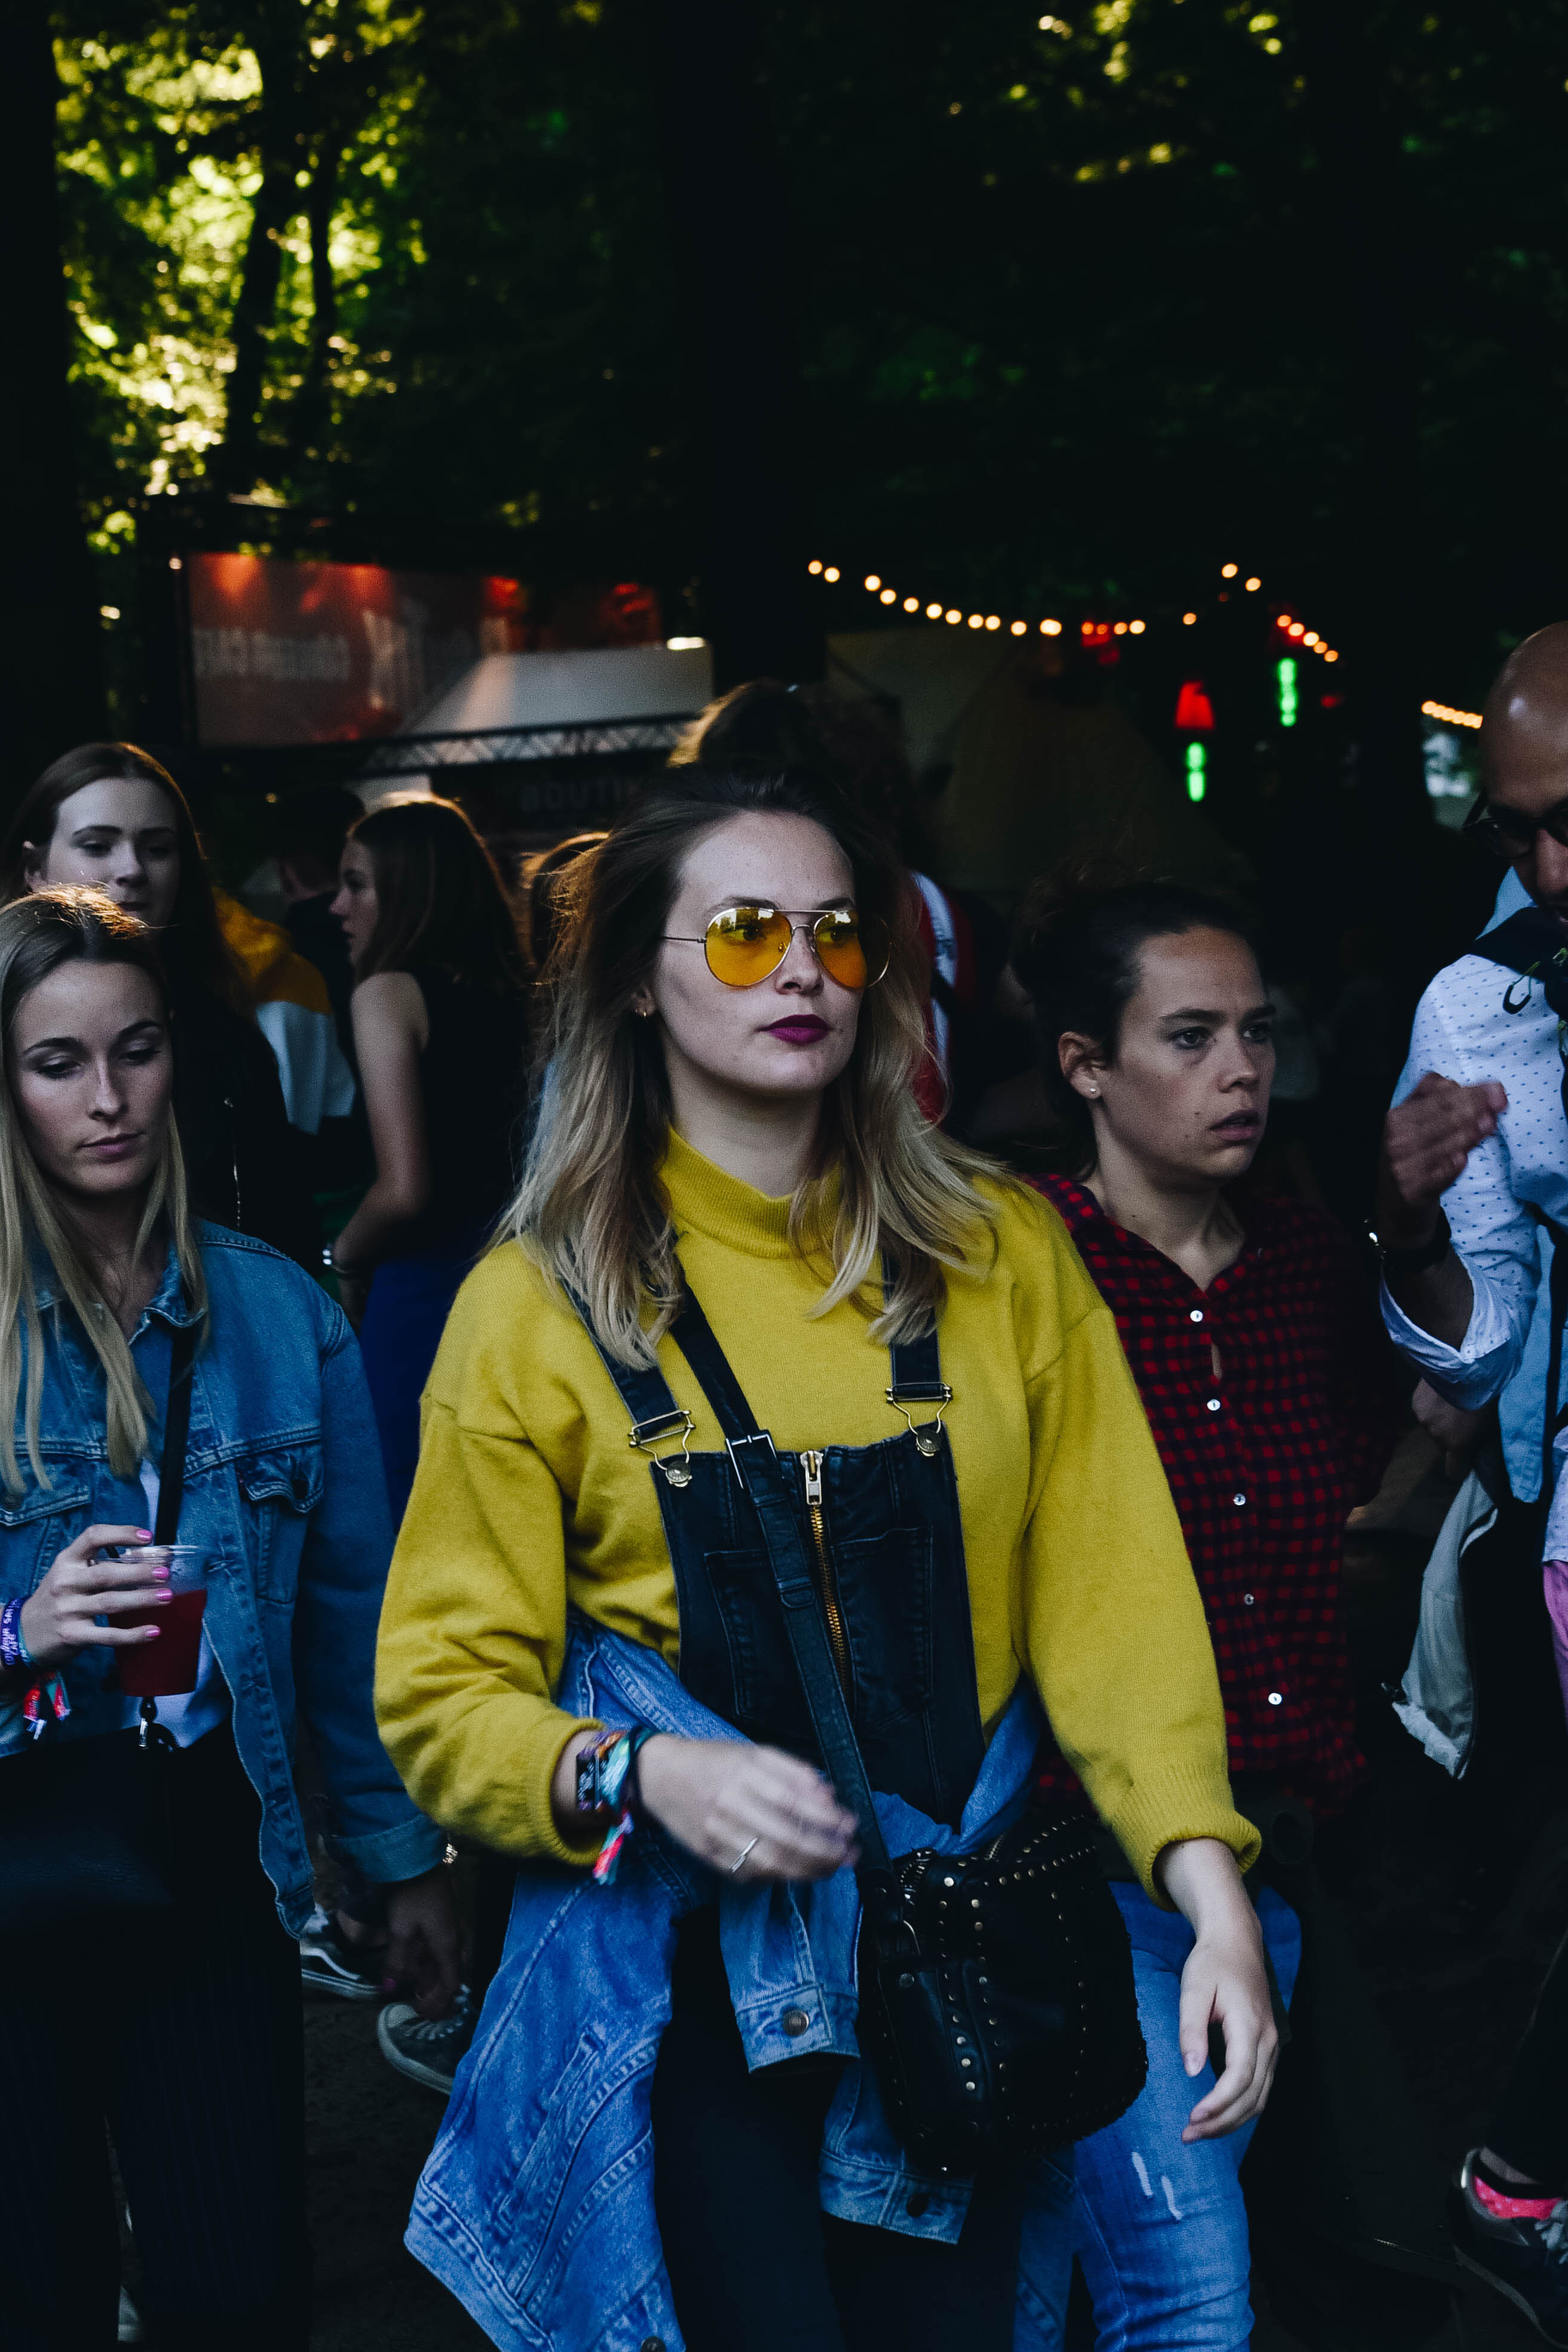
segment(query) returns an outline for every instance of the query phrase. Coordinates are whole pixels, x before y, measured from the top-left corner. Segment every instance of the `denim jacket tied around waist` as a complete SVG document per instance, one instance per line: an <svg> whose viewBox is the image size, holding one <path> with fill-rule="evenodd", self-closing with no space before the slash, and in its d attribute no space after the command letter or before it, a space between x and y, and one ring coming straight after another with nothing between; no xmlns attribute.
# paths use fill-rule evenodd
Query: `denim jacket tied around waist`
<svg viewBox="0 0 1568 2352"><path fill-rule="evenodd" d="M310 1726L331 1801L337 1853L366 1881L384 1884L415 1876L441 1861L444 1838L411 1804L380 1742L371 1705L375 1633L393 1538L377 1439L357 1345L339 1307L296 1265L254 1238L205 1223L195 1228L209 1294L208 1325L195 1360L180 1540L205 1549L210 1561L205 1628L230 1695L237 1750L263 1806L260 1853L288 1932L300 1933L312 1906L311 1866L292 1775L296 1699ZM45 1261L34 1267L45 1339L39 1448L49 1484L34 1480L18 1403L16 1445L25 1484L19 1495L0 1487L0 1601L32 1593L61 1549L91 1524L147 1524L142 1485L117 1477L107 1460L105 1378ZM51 1740L89 1738L119 1728L124 1707L108 1646L79 1652L64 1675L71 1713L42 1735ZM191 1321L172 1249L161 1286L132 1339L132 1354L162 1415L173 1328ZM19 1698L0 1698L0 1769L31 1738Z"/></svg>
<svg viewBox="0 0 1568 2352"><path fill-rule="evenodd" d="M689 1911L718 1902L721 1948L742 2042L752 2069L823 2053L847 2059L826 2119L819 2170L822 2210L845 2220L954 2242L967 2212L968 2182L912 2170L889 2126L871 2070L859 2063L855 2032L859 1890L848 1868L816 1885L736 1885L643 1823L627 1841L612 1886L565 1864L530 1861L520 1868L503 1958L416 2197L406 2243L508 2352L639 2352L653 2339L672 2352L683 2345L660 2248L653 2199L651 2084L659 2041L670 2013L670 1969L678 1922ZM742 1737L693 1698L658 1653L574 1616L557 1702L569 1714L709 1739ZM1034 1694L1022 1684L996 1729L956 1833L895 1797L875 1797L890 1852L972 1850L1000 1834L1019 1813L1026 1792L1042 1720Z"/></svg>

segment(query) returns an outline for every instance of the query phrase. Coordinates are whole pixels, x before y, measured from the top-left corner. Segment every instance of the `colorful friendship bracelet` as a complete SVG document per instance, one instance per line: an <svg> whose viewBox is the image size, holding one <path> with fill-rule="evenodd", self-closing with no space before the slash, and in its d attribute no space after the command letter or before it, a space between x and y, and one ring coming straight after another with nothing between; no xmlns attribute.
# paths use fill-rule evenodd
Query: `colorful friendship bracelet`
<svg viewBox="0 0 1568 2352"><path fill-rule="evenodd" d="M576 1761L576 1809L583 1813L608 1812L615 1816L592 1871L596 1884L612 1885L624 1844L635 1827L633 1809L637 1798L636 1767L641 1747L657 1733L655 1726L639 1725L630 1730L606 1732L590 1748L580 1752Z"/></svg>

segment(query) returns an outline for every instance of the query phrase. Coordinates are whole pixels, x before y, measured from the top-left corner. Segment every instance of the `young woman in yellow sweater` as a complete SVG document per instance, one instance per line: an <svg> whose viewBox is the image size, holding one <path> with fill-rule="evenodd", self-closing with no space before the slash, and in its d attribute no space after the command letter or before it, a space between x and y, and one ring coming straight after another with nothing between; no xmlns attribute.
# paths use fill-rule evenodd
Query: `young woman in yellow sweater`
<svg viewBox="0 0 1568 2352"><path fill-rule="evenodd" d="M1011 2346L1020 2213L1028 2196L1059 2206L1069 2252L1070 2163L937 2163L901 2147L855 2032L869 2021L853 1864L861 1850L971 1852L1017 1814L1044 1705L1058 1739L1145 1885L1193 1921L1180 2037L1190 2074L1220 2029L1227 2063L1187 2128L1205 2137L1249 2121L1265 2100L1276 2054L1258 1927L1239 1878L1258 1843L1231 1804L1215 1668L1175 1514L1111 1321L1054 1213L921 1120L912 1089L924 1032L903 879L885 850L813 786L683 772L589 856L557 964L552 1100L507 1229L460 1292L426 1391L421 1458L386 1596L376 1683L382 1735L416 1801L439 1822L522 1861L505 1956L416 2200L408 2242L500 2345L777 2352ZM806 1706L774 1554L796 1541L866 1771L822 1773L824 1707Z"/></svg>

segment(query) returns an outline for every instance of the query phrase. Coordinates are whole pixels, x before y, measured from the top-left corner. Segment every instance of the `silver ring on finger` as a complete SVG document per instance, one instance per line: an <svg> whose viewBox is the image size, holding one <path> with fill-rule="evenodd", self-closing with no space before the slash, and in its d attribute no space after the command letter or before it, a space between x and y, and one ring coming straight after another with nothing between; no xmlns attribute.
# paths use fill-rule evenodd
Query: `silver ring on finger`
<svg viewBox="0 0 1568 2352"><path fill-rule="evenodd" d="M744 1864L760 1841L760 1836L753 1836L745 1845L734 1862L730 1866L729 1874L735 1875Z"/></svg>

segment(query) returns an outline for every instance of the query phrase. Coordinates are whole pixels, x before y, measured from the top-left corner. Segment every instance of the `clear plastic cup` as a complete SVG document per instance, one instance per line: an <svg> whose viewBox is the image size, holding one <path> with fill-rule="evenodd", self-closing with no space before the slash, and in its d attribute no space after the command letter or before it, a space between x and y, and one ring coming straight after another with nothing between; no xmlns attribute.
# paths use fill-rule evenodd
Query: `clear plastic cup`
<svg viewBox="0 0 1568 2352"><path fill-rule="evenodd" d="M184 1696L196 1689L209 1562L205 1549L192 1545L151 1545L119 1547L118 1558L124 1562L168 1567L169 1603L156 1610L109 1614L109 1622L118 1627L157 1624L160 1638L154 1643L120 1647L116 1654L120 1685L126 1695L140 1697Z"/></svg>

